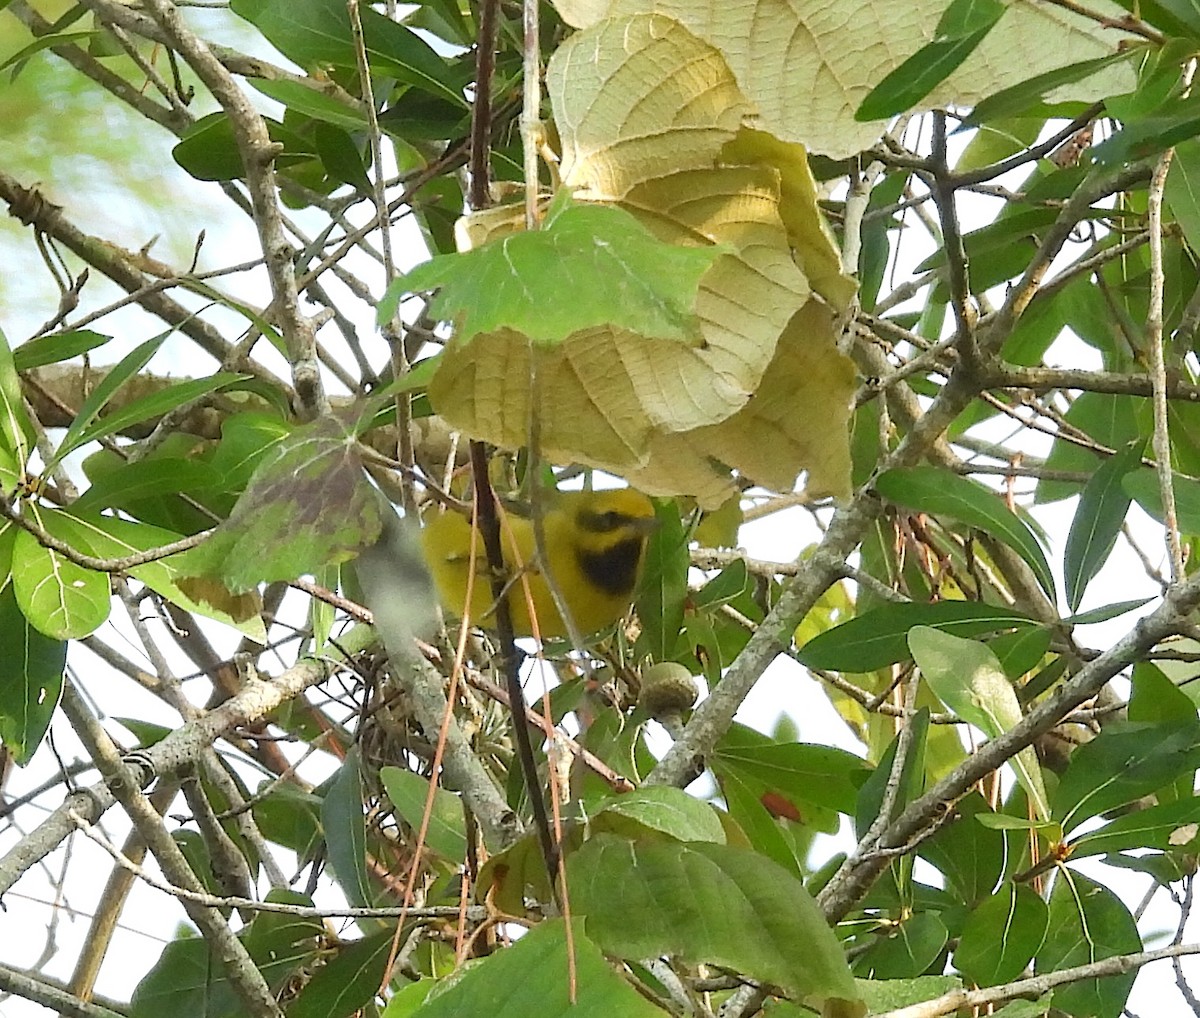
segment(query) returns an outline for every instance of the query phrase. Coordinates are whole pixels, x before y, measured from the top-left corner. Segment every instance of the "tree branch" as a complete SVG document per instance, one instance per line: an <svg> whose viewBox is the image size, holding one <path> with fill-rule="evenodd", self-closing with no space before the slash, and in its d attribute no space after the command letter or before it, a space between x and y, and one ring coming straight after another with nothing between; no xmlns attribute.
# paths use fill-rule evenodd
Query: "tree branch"
<svg viewBox="0 0 1200 1018"><path fill-rule="evenodd" d="M257 720L308 688L328 679L340 665L330 660L305 659L270 681L251 681L237 694L215 709L171 732L159 742L139 752L139 760L159 778L180 774L192 766L206 748L229 729ZM35 829L0 859L0 896L11 887L22 874L55 849L76 827L76 816L94 824L116 801L103 781L75 791ZM360 653L376 638L368 627L357 627L339 640L339 646L348 654Z"/></svg>
<svg viewBox="0 0 1200 1018"><path fill-rule="evenodd" d="M133 768L125 765L116 746L76 691L70 679L64 683L61 706L75 731L104 776L106 786L121 805L167 878L178 886L194 892L203 892L203 888L179 846L166 830L160 817L143 792ZM283 1013L264 977L219 910L182 898L184 908L203 934L215 959L221 964L229 981L247 1008L251 1018L283 1018ZM80 820L81 825L88 826L88 821Z"/></svg>
<svg viewBox="0 0 1200 1018"><path fill-rule="evenodd" d="M1046 973L1003 985L971 990L963 989L955 990L927 1001L878 1014L874 1018L934 1018L964 1009L979 1009L1017 998L1038 998L1056 987L1084 980L1124 975L1152 962L1200 953L1200 944L1173 946L1152 951L1113 956L1088 964Z"/></svg>
<svg viewBox="0 0 1200 1018"><path fill-rule="evenodd" d="M839 920L859 901L888 862L887 853L919 837L942 817L947 806L967 792L973 784L995 770L1056 725L1075 708L1099 692L1107 682L1148 653L1159 641L1184 629L1190 614L1200 603L1200 577L1196 577L1170 590L1160 607L1142 619L1118 642L1085 665L1006 733L982 745L973 755L918 799L912 802L866 851L848 858L818 896L818 903L832 923Z"/></svg>
<svg viewBox="0 0 1200 1018"><path fill-rule="evenodd" d="M300 311L292 249L285 239L278 201L274 162L278 147L269 137L266 124L229 73L204 42L187 27L171 0L145 0L148 9L165 33L171 46L178 50L216 98L228 116L243 165L272 292L271 305L280 322L287 345L299 410L309 420L328 411L318 363L314 325Z"/></svg>

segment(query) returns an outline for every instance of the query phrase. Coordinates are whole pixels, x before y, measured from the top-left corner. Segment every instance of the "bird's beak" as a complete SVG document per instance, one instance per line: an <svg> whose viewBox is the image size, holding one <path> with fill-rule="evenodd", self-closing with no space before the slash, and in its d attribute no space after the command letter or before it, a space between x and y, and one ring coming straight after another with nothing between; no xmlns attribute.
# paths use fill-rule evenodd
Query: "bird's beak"
<svg viewBox="0 0 1200 1018"><path fill-rule="evenodd" d="M633 526L642 536L647 537L651 536L658 530L660 525L657 517L652 516L650 517L640 517L632 522Z"/></svg>

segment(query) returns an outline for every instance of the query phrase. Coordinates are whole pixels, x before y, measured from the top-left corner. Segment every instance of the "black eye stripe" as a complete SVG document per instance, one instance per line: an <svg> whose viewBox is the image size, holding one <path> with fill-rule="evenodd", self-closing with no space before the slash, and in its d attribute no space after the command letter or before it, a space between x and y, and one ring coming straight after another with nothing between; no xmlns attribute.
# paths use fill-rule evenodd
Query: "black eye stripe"
<svg viewBox="0 0 1200 1018"><path fill-rule="evenodd" d="M634 517L616 510L611 510L603 512L584 511L579 514L578 521L581 528L587 531L597 533L605 533L615 531L635 521Z"/></svg>

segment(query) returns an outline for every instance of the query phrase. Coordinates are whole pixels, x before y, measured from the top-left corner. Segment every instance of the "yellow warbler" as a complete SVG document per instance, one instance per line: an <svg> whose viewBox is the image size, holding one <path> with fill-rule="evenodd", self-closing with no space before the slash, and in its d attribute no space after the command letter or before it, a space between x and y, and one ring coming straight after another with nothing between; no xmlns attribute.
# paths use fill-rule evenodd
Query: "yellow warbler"
<svg viewBox="0 0 1200 1018"><path fill-rule="evenodd" d="M646 496L631 489L554 492L544 516L545 551L554 580L580 633L588 636L611 625L626 613L634 597L648 536L655 524L653 505ZM563 637L568 634L543 575L535 567L535 541L533 521L510 514L501 535L506 570L513 578L507 596L516 635L531 636L533 631L522 578L527 581L540 634L544 637ZM472 528L464 516L446 511L428 520L421 531L424 551L444 608L460 616L466 608ZM469 613L473 624L495 628L494 601L482 538L476 537L476 568Z"/></svg>

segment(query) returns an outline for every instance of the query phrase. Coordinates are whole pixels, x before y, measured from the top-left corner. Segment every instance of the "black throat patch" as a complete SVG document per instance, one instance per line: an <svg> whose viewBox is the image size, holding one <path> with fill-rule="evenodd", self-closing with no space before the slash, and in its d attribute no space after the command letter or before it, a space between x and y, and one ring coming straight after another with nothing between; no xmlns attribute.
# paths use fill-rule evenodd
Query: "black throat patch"
<svg viewBox="0 0 1200 1018"><path fill-rule="evenodd" d="M614 596L626 596L632 594L637 580L637 573L644 541L639 537L631 537L601 551L594 552L577 550L576 556L579 567L588 580L607 594Z"/></svg>

